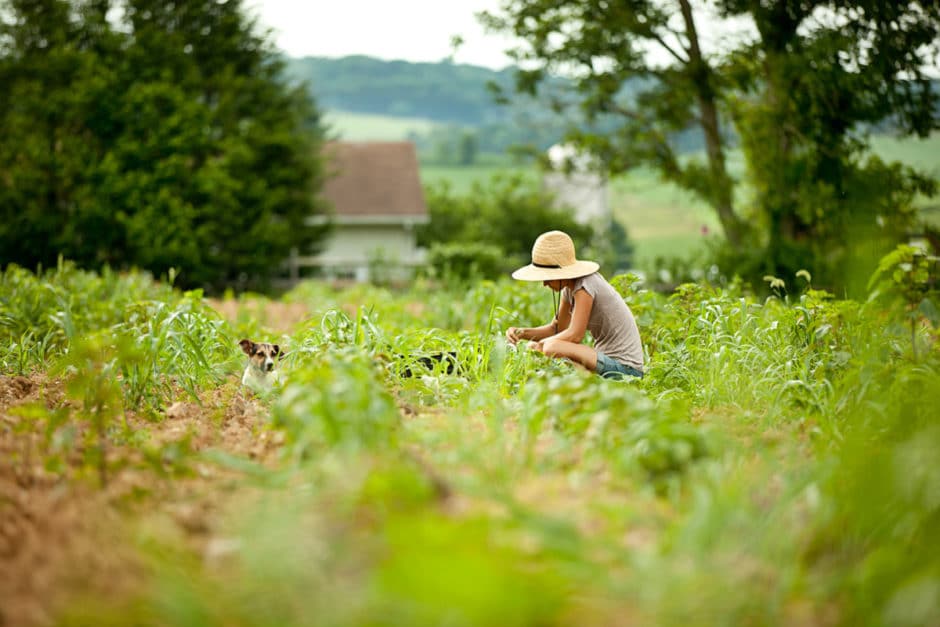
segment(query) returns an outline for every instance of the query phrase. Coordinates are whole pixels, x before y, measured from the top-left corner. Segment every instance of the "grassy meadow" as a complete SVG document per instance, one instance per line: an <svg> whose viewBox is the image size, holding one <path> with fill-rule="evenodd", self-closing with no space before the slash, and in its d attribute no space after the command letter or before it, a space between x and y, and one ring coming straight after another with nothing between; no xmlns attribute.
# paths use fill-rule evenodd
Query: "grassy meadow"
<svg viewBox="0 0 940 627"><path fill-rule="evenodd" d="M643 380L608 381L503 341L507 326L540 324L552 314L546 289L525 283L415 284L403 292L365 285L339 289L308 281L275 300L247 295L218 300L179 291L142 274L84 273L67 263L38 275L11 265L0 274L0 573L0 624L21 625L931 625L940 617L940 428L940 355L934 306L912 310L904 299L920 281L903 254L888 261L869 301L844 301L812 288L810 276L789 277L764 301L740 286L685 285L669 296L649 291L630 274L613 280L638 319L648 358ZM277 386L257 394L241 388L241 337L278 343L284 352ZM453 359L422 365L420 358L453 350Z"/></svg>
<svg viewBox="0 0 940 627"><path fill-rule="evenodd" d="M440 124L429 119L387 116L330 110L324 113L324 120L330 134L344 141L403 141L415 134L427 133Z"/></svg>
<svg viewBox="0 0 940 627"><path fill-rule="evenodd" d="M655 172L642 168L613 178L610 182L609 201L613 215L623 223L635 245L637 267L648 268L657 257L688 257L702 246L704 232L713 233L720 232L720 226L712 209L705 203L671 183L663 182ZM885 160L899 161L940 177L940 133L924 140L908 139L900 140L887 136L874 136L872 144L874 154ZM458 193L469 191L474 182L485 182L493 175L506 169L498 166L458 167L424 166L420 175L425 184L447 179ZM921 198L918 203L925 218L931 222L940 225L940 203L935 199ZM739 151L730 151L728 159L732 175L740 177L743 173L743 160ZM538 176L533 168L508 168L515 172L530 172L533 177ZM747 190L740 190L739 195L740 202L746 202Z"/></svg>

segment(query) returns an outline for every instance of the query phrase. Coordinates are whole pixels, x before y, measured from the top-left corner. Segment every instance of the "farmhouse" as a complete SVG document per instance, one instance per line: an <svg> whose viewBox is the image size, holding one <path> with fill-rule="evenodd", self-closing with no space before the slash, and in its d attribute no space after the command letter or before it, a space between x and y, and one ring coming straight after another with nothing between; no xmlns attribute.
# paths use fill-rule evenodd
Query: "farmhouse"
<svg viewBox="0 0 940 627"><path fill-rule="evenodd" d="M331 279L374 280L404 280L410 277L415 267L424 263L424 250L416 247L415 226L430 221L420 181L416 151L412 142L330 142L325 148L332 175L325 184L323 195L333 208L333 216L313 216L309 222L314 224L329 220L335 225L329 240L321 253L312 257L293 256L290 262L292 278L296 278L300 266L314 267L321 276Z"/></svg>

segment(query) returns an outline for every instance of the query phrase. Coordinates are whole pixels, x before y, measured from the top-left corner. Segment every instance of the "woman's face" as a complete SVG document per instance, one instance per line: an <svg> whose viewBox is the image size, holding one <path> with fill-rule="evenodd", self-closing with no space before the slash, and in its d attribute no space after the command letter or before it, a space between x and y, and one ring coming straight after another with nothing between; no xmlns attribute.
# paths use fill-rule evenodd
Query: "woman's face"
<svg viewBox="0 0 940 627"><path fill-rule="evenodd" d="M551 288L553 291L558 292L565 286L563 280L543 280L543 285Z"/></svg>

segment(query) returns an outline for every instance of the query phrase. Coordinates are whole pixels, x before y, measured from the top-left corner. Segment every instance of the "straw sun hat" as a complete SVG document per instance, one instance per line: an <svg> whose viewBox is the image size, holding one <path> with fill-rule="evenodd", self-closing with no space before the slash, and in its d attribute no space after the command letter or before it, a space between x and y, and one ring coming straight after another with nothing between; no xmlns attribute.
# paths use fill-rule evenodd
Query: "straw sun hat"
<svg viewBox="0 0 940 627"><path fill-rule="evenodd" d="M591 261L576 260L575 249L572 239L565 232L555 230L544 233L537 238L532 249L532 263L521 268L512 273L513 278L526 281L535 281L571 279L592 274L599 269L599 264Z"/></svg>

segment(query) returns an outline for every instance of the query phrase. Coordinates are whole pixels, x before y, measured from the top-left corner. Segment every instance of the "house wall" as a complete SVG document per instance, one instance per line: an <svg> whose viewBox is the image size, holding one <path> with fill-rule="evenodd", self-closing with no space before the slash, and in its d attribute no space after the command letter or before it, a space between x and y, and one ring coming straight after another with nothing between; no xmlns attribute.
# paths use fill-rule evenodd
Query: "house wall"
<svg viewBox="0 0 940 627"><path fill-rule="evenodd" d="M315 264L321 268L323 274L330 278L343 278L364 281L375 279L399 280L408 278L414 266L424 262L423 250L416 249L414 228L409 225L337 225L324 250L315 259ZM384 277L372 276L373 271L388 273Z"/></svg>

